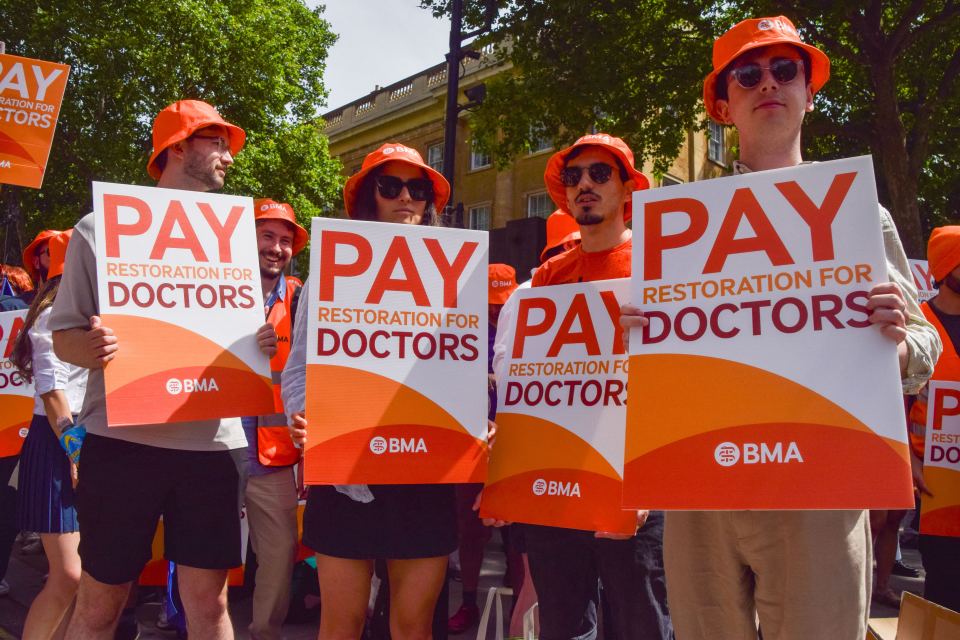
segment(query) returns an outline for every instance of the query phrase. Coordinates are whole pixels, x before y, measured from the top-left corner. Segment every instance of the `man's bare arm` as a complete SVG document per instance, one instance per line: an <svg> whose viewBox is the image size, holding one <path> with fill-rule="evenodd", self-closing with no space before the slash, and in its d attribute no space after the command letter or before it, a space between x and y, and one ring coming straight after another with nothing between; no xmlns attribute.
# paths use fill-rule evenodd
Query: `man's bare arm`
<svg viewBox="0 0 960 640"><path fill-rule="evenodd" d="M60 360L82 367L90 369L102 368L114 358L118 349L117 338L109 327L102 327L99 316L91 316L89 329L76 328L53 331L53 340L54 352Z"/></svg>

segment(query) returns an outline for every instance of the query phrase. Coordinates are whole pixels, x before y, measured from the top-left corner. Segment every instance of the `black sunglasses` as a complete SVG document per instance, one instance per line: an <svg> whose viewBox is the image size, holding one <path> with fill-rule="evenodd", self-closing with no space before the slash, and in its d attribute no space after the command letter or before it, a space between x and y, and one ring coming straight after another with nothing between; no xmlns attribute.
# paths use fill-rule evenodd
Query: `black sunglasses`
<svg viewBox="0 0 960 640"><path fill-rule="evenodd" d="M730 74L738 83L742 87L746 89L752 89L760 83L763 70L768 70L776 81L781 84L786 84L794 80L798 75L802 62L796 59L775 58L768 67L754 62L743 64L731 70Z"/></svg>
<svg viewBox="0 0 960 640"><path fill-rule="evenodd" d="M395 199L399 197L404 187L406 187L412 200L421 201L432 199L433 193L433 186L431 180L424 178L415 178L405 181L397 177L388 175L382 175L377 177L376 182L377 190L382 197L388 199Z"/></svg>
<svg viewBox="0 0 960 640"><path fill-rule="evenodd" d="M591 180L597 184L604 184L609 180L612 174L614 167L606 163L598 162L592 164L586 168ZM573 187L579 184L585 167L566 167L561 171L560 176L561 182L568 187Z"/></svg>

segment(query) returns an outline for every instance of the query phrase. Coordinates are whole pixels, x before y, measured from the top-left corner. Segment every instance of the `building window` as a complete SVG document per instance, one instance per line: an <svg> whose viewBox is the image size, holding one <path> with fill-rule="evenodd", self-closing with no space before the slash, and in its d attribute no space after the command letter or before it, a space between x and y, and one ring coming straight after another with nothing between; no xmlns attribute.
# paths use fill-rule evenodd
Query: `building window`
<svg viewBox="0 0 960 640"><path fill-rule="evenodd" d="M530 129L530 154L536 154L553 148L552 141L544 134L532 128Z"/></svg>
<svg viewBox="0 0 960 640"><path fill-rule="evenodd" d="M443 173L443 143L437 143L428 146L427 153L427 164L436 171Z"/></svg>
<svg viewBox="0 0 960 640"><path fill-rule="evenodd" d="M664 187L674 185L682 184L682 181L667 174L664 174L661 179L661 187Z"/></svg>
<svg viewBox="0 0 960 640"><path fill-rule="evenodd" d="M467 228L474 230L480 230L487 231L490 229L491 217L491 207L488 203L487 205L473 206L468 209L468 215Z"/></svg>
<svg viewBox="0 0 960 640"><path fill-rule="evenodd" d="M536 217L547 218L553 212L555 208L548 192L534 193L527 196L527 217Z"/></svg>
<svg viewBox="0 0 960 640"><path fill-rule="evenodd" d="M470 169L475 170L484 169L490 167L492 163L491 156L488 154L472 149L470 159Z"/></svg>
<svg viewBox="0 0 960 640"><path fill-rule="evenodd" d="M708 122L708 133L709 137L708 148L708 158L712 161L725 166L726 165L725 152L725 144L724 127L712 121Z"/></svg>

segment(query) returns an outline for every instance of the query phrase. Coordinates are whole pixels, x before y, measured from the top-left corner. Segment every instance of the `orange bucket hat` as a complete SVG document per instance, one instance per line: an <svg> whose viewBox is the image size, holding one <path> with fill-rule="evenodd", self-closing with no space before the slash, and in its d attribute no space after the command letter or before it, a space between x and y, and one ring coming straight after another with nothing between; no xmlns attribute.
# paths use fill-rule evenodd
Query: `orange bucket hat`
<svg viewBox="0 0 960 640"><path fill-rule="evenodd" d="M936 283L944 280L956 267L960 266L960 226L953 225L934 228L928 241L927 256L931 273Z"/></svg>
<svg viewBox="0 0 960 640"><path fill-rule="evenodd" d="M22 254L23 267L30 275L33 280L37 280L39 274L34 270L33 263L33 258L40 245L48 241L54 236L62 232L56 230L41 230L24 250Z"/></svg>
<svg viewBox="0 0 960 640"><path fill-rule="evenodd" d="M545 255L548 251L572 241L579 240L581 237L579 226L573 217L558 209L551 214L547 219L546 226L546 244L539 256L542 263Z"/></svg>
<svg viewBox="0 0 960 640"><path fill-rule="evenodd" d="M156 117L153 124L153 152L147 164L147 172L154 180L159 179L162 172L155 163L159 155L171 145L186 139L198 130L208 126L218 125L224 127L228 131L231 155L235 156L239 153L245 142L246 135L243 129L225 121L215 108L206 102L195 100L182 100L173 103L162 110Z"/></svg>
<svg viewBox="0 0 960 640"><path fill-rule="evenodd" d="M450 186L444 176L425 163L417 151L400 143L387 142L365 157L360 171L349 178L344 187L344 203L347 214L351 217L356 217L356 210L355 205L364 177L377 167L391 161L404 162L420 168L426 172L433 185L434 199L434 205L438 215L442 213L450 194Z"/></svg>
<svg viewBox="0 0 960 640"><path fill-rule="evenodd" d="M488 265L488 304L504 304L511 294L517 287L515 269L507 264L497 263L493 263Z"/></svg>
<svg viewBox="0 0 960 640"><path fill-rule="evenodd" d="M258 199L254 201L254 208L255 220L262 220L273 219L285 221L293 225L295 234L293 245L293 255L297 255L305 247L309 240L309 234L302 226L297 223L294 211L289 203L279 203L271 199Z"/></svg>
<svg viewBox="0 0 960 640"><path fill-rule="evenodd" d="M779 44L787 44L795 46L809 53L811 66L810 73L812 91L815 95L829 79L830 63L828 56L819 49L802 41L793 23L785 16L777 16L744 20L735 25L716 40L713 49L713 71L705 77L703 90L704 104L709 116L715 121L721 124L715 105L716 99L716 81L721 72L733 61L745 52L758 48Z"/></svg>
<svg viewBox="0 0 960 640"><path fill-rule="evenodd" d="M580 138L572 145L552 155L547 164L544 176L544 180L549 194L554 202L563 213L568 214L567 207L566 189L561 180L560 176L566 162L566 158L573 149L582 146L598 146L610 152L621 161L628 173L628 179L633 180L636 190L649 189L649 181L643 173L635 169L633 153L622 139L605 133L598 133L586 135ZM627 202L624 211L624 222L632 219L632 202Z"/></svg>
<svg viewBox="0 0 960 640"><path fill-rule="evenodd" d="M63 274L68 244L73 232L73 228L58 233L50 239L49 245L50 255L50 266L48 272L48 280Z"/></svg>

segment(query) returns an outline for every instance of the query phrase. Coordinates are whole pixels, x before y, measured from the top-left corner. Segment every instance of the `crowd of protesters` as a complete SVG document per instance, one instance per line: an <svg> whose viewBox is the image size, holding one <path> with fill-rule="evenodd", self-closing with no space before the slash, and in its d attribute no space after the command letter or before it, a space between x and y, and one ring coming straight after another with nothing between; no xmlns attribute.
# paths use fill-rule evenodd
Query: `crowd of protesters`
<svg viewBox="0 0 960 640"><path fill-rule="evenodd" d="M122 341L100 320L93 213L66 231L44 231L27 247L22 260L28 274L4 268L2 309L29 308L11 360L35 386L34 416L20 456L15 526L0 531L4 564L17 530L38 532L51 569L27 616L23 637L83 639L120 637L136 580L148 560L159 517L163 516L165 558L175 564L188 635L202 640L234 637L227 605L227 571L242 564L239 510L245 504L256 559L251 638L281 639L298 547L296 467L307 439L306 390L307 304L299 304L303 283L284 272L309 239L290 205L263 198L253 204L265 319L255 338L270 361L277 412L271 415L107 428L103 369L124 350ZM503 534L517 612L539 603L539 636L548 640L597 638L601 624L608 638L713 640L821 638L863 640L872 596L890 603L889 579L903 512L829 511L638 511L633 535L480 520L475 510L482 485L396 484L308 487L301 543L314 552L321 600L320 640L362 637L375 570L388 592L388 632L394 639L431 637L451 553L458 549L463 601L447 625L451 634L470 630L479 616L477 589L484 549L497 526ZM740 144L734 174L800 166L802 122L829 76L829 58L801 40L792 23L783 16L741 21L718 39L703 90L706 113L718 123L737 127ZM631 277L631 193L650 187L624 140L597 132L552 155L543 180L558 209L549 219L540 265L522 288ZM956 341L960 336L960 227L940 227L930 238L929 260L941 292L921 308L891 215L878 209L890 280L869 291L870 319L897 349L904 395L915 397L929 379L960 381ZM146 169L159 187L196 191L218 191L245 141L245 133L204 102L183 99L160 112L153 124L153 151ZM368 155L344 187L344 209L351 219L415 225L440 225L451 186L410 147L390 141ZM489 418L496 420L496 383L519 280L511 266L490 265ZM960 610L960 545L957 538L921 535L920 546L926 572L926 597ZM910 407L909 429L918 491L929 494L921 472L926 403L923 393ZM86 427L81 469L61 449L61 437L78 423ZM620 321L626 329L645 325L642 307L625 304ZM2 459L7 481L18 460ZM878 553L876 587L871 569L874 545ZM5 523L14 519L6 499ZM510 633L520 635L516 615Z"/></svg>

